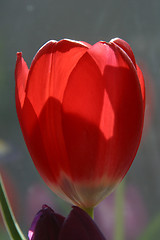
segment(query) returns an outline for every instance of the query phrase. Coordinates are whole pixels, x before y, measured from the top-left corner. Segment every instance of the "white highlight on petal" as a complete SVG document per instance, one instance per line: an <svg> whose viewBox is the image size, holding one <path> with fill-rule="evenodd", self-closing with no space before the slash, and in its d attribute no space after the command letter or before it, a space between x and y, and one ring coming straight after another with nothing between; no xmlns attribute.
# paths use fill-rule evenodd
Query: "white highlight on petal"
<svg viewBox="0 0 160 240"><path fill-rule="evenodd" d="M112 39L108 42L113 42L118 39L121 39L118 37L116 37Z"/></svg>

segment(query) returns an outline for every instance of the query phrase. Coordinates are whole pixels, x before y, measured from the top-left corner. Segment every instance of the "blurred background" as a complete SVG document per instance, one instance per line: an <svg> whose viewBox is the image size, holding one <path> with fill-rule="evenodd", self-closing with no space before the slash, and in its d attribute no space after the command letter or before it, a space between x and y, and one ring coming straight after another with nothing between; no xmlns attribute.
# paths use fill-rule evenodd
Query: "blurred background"
<svg viewBox="0 0 160 240"><path fill-rule="evenodd" d="M125 40L131 45L137 61L143 72L146 83L146 113L144 131L141 144L136 158L125 179L116 191L100 204L96 209L95 216L95 220L103 232L109 240L157 240L160 235L160 145L160 109L159 105L160 99L160 27L160 0L151 1L147 0L107 0L80 0L82 1L72 0L1 0L0 15L0 168L12 206L18 222L26 235L29 227L34 215L40 208L43 203L47 203L57 211L62 214L67 215L70 210L70 205L62 201L51 192L41 179L34 166L30 157L23 139L16 114L14 92L15 88L14 75L14 71L17 51L22 51L24 58L29 66L37 50L47 41L51 39L59 40L63 38L67 38L86 41L92 44L100 40L108 41L113 38L119 37ZM0 218L0 239L6 240L10 239Z"/></svg>

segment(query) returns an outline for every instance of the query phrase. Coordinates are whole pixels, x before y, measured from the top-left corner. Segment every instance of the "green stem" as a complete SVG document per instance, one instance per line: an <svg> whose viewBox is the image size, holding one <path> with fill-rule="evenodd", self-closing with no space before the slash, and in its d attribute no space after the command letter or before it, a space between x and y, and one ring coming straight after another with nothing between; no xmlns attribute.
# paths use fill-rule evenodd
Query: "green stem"
<svg viewBox="0 0 160 240"><path fill-rule="evenodd" d="M0 206L3 218L7 229L10 236L12 240L26 240L26 239L20 229L17 223L8 200L7 196L2 179L1 174L0 176Z"/></svg>
<svg viewBox="0 0 160 240"><path fill-rule="evenodd" d="M90 208L83 208L84 211L93 219L94 219L94 208L92 207Z"/></svg>
<svg viewBox="0 0 160 240"><path fill-rule="evenodd" d="M115 227L114 236L114 240L124 240L124 180L123 180L117 189L115 193Z"/></svg>

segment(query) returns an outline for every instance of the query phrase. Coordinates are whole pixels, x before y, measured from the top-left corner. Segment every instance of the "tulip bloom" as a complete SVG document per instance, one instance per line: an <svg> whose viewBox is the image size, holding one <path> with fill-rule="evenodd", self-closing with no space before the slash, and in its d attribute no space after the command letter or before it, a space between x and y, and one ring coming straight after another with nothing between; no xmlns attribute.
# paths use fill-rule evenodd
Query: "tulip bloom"
<svg viewBox="0 0 160 240"><path fill-rule="evenodd" d="M66 239L75 240L86 240L90 239L95 240L105 240L104 236L102 234L95 223L94 222L86 212L85 212L81 209L77 207L73 207L73 208L69 215L66 219L62 216L61 215L54 212L51 208L46 205L45 204L39 212L38 212L33 221L28 234L29 240L68 240Z"/></svg>
<svg viewBox="0 0 160 240"><path fill-rule="evenodd" d="M55 193L74 204L83 208L89 208L94 206L111 192L114 188L123 178L130 167L135 156L140 142L143 126L145 102L144 83L141 71L137 65L132 51L128 43L123 40L116 38L107 43L102 41L98 42L92 46L88 43L64 39L60 41L49 41L38 51L33 60L29 70L26 64L21 53L17 53L17 60L15 72L16 86L16 106L19 120L26 144L36 167L43 179Z"/></svg>

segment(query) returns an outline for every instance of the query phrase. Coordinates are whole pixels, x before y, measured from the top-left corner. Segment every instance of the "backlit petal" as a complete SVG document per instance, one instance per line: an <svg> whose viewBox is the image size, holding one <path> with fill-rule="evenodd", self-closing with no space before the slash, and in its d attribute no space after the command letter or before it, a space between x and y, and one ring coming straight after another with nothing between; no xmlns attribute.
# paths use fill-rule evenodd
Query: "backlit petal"
<svg viewBox="0 0 160 240"><path fill-rule="evenodd" d="M28 74L29 70L26 63L23 58L21 52L18 52L17 54L17 58L15 72L16 89L16 104L18 111L19 115L20 113L20 111L23 107L25 96L25 92L27 81Z"/></svg>
<svg viewBox="0 0 160 240"><path fill-rule="evenodd" d="M136 70L129 58L120 48L112 44L106 44L100 42L91 47L78 63L70 76L65 92L63 102L63 123L64 135L70 160L72 163L71 168L76 180L82 178L87 180L103 175L102 172L105 172L106 176L109 175L115 178L120 178L129 167L136 153L138 144L137 139L139 139L141 134L141 129L143 118L142 99L141 92Z"/></svg>
<svg viewBox="0 0 160 240"><path fill-rule="evenodd" d="M68 76L79 59L87 49L86 45L80 42L65 40L59 42L51 41L41 48L33 60L29 74L26 92L26 99L23 110L23 121L21 121L22 130L30 153L35 164L41 175L49 186L55 190L53 191L63 192L60 189L62 184L58 184L57 183L61 177L60 175L64 173L70 176L71 175L64 141L62 129L61 110L61 103L64 91L68 80ZM54 183L58 185L55 186Z"/></svg>
<svg viewBox="0 0 160 240"><path fill-rule="evenodd" d="M136 66L137 70L137 74L139 79L141 89L143 101L144 111L145 109L145 84L143 75L141 70L137 64Z"/></svg>
<svg viewBox="0 0 160 240"><path fill-rule="evenodd" d="M115 38L110 41L111 42L115 44L125 51L126 53L133 63L136 68L136 63L134 55L132 50L129 44L125 41L119 38Z"/></svg>
<svg viewBox="0 0 160 240"><path fill-rule="evenodd" d="M74 41L70 41L65 39L58 42L54 41L50 41L43 46L38 52L35 57L30 68L29 77L27 85L27 96L32 104L34 108L37 115L38 116L49 97L53 97L61 102L63 97L64 92L68 79L68 77L74 67L81 56L86 52L87 48L84 44Z"/></svg>

